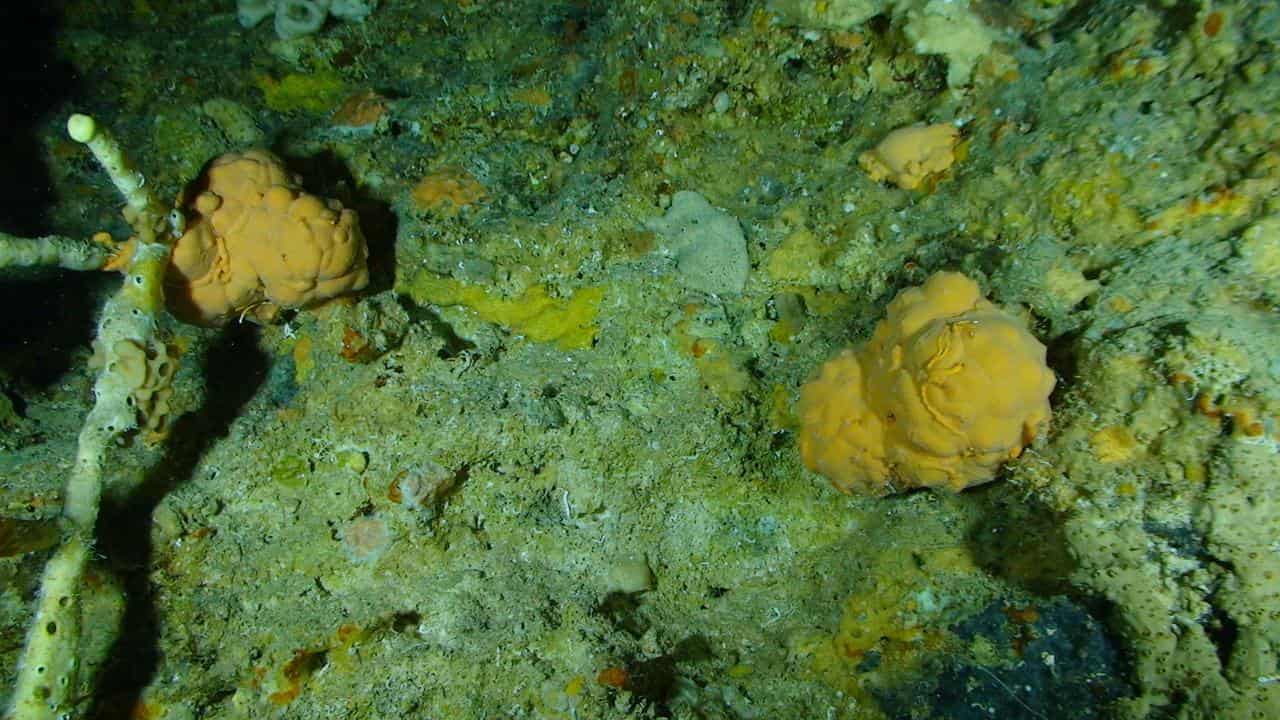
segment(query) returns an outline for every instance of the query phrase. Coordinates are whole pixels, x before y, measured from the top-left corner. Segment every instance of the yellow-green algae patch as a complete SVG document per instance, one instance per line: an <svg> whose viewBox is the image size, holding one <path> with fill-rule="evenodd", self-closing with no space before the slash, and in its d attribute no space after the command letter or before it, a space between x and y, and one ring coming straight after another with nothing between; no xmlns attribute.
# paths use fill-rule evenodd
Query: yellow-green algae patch
<svg viewBox="0 0 1280 720"><path fill-rule="evenodd" d="M270 109L280 112L288 112L301 110L313 113L323 113L333 108L343 97L347 90L342 78L335 73L328 71L309 74L292 73L277 79L265 75L256 78L256 83L263 94L265 103Z"/></svg>

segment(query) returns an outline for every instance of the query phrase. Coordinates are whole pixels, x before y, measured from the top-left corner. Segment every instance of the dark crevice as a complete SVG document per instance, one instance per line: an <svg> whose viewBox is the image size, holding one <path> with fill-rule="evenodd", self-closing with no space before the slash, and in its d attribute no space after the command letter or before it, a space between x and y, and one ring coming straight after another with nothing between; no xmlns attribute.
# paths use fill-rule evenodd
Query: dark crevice
<svg viewBox="0 0 1280 720"><path fill-rule="evenodd" d="M1225 669L1229 666L1239 635L1239 627L1235 620L1224 610L1216 604L1211 606L1213 610L1201 621L1207 636L1213 644L1221 667Z"/></svg>

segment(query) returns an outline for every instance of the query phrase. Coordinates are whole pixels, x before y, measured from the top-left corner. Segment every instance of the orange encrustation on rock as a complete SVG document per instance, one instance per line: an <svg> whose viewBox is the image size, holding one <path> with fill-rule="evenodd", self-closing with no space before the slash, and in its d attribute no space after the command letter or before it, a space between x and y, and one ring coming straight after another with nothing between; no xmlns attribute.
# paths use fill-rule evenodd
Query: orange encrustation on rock
<svg viewBox="0 0 1280 720"><path fill-rule="evenodd" d="M826 476L841 492L878 496L919 487L938 487L956 491L991 480L1000 464L1018 455L1044 428L1051 416L1049 397L1056 379L1045 363L1046 350L1017 319L985 299L974 281L958 273L940 272L929 278L923 286L902 291L891 303L869 342L857 349L847 349L823 365L817 376L802 388L799 411L801 417L800 454L807 467Z"/></svg>
<svg viewBox="0 0 1280 720"><path fill-rule="evenodd" d="M916 125L900 128L890 133L875 147L859 156L858 162L872 180L878 182L888 180L903 189L911 190L919 187L928 180L946 171L956 160L955 150L960 138L959 132L952 124L941 123L930 125Z"/></svg>
<svg viewBox="0 0 1280 720"><path fill-rule="evenodd" d="M422 178L414 187L411 192L412 201L418 209L433 212L445 217L454 217L462 210L476 205L488 199L488 193L484 186L470 173L460 166L451 165L438 168Z"/></svg>
<svg viewBox="0 0 1280 720"><path fill-rule="evenodd" d="M368 284L367 246L355 212L337 202L303 192L298 178L288 172L279 158L261 149L215 158L190 189L183 209L187 215L187 229L174 246L168 274L166 294L171 311L182 320L200 325L218 325L234 318L248 316L259 321L270 321L283 308L302 308L363 288Z"/></svg>

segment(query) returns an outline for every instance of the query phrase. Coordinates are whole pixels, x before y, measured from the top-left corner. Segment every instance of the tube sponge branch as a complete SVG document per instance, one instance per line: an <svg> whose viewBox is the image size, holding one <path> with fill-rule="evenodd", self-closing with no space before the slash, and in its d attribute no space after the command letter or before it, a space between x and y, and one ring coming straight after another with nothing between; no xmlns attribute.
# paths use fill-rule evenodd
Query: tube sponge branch
<svg viewBox="0 0 1280 720"><path fill-rule="evenodd" d="M125 215L136 235L137 244L125 267L123 286L103 307L95 343L104 360L94 386L95 400L79 436L76 460L67 484L62 515L66 539L49 560L43 573L36 613L20 662L9 715L12 720L62 720L77 715L76 700L80 687L80 601L84 575L93 541L99 507L105 451L117 437L138 425L138 411L132 401L136 374L122 371L138 350L161 355L167 350L162 337L163 281L170 254L166 231L167 212L147 188L143 176L131 167L118 142L87 116L74 115L67 126L72 139L87 144L126 200Z"/></svg>
<svg viewBox="0 0 1280 720"><path fill-rule="evenodd" d="M16 267L58 267L75 270L94 270L102 268L110 256L110 248L97 242L55 235L32 238L16 237L0 231L0 269Z"/></svg>

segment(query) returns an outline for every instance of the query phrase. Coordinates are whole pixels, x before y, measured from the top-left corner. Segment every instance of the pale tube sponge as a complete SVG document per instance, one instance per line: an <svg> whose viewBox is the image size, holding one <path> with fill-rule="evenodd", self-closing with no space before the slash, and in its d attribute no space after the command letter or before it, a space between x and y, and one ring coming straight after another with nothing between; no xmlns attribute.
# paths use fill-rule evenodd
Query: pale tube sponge
<svg viewBox="0 0 1280 720"><path fill-rule="evenodd" d="M43 572L36 613L20 661L9 717L13 720L67 720L77 715L82 580L92 548L100 500L105 451L120 434L136 426L137 412L130 402L133 381L122 371L117 349L133 344L148 348L159 343L160 318L164 305L162 285L171 247L162 239L168 213L147 188L144 177L126 160L118 142L87 116L73 115L67 126L72 138L89 146L127 202L125 213L137 236L137 246L128 261L121 289L103 306L96 341L105 359L94 386L94 404L79 435L76 459L66 489L62 514L66 539L49 560Z"/></svg>
<svg viewBox="0 0 1280 720"><path fill-rule="evenodd" d="M75 270L96 270L101 268L110 257L110 247L93 241L54 235L32 238L21 238L0 231L0 269L18 267L59 267Z"/></svg>

